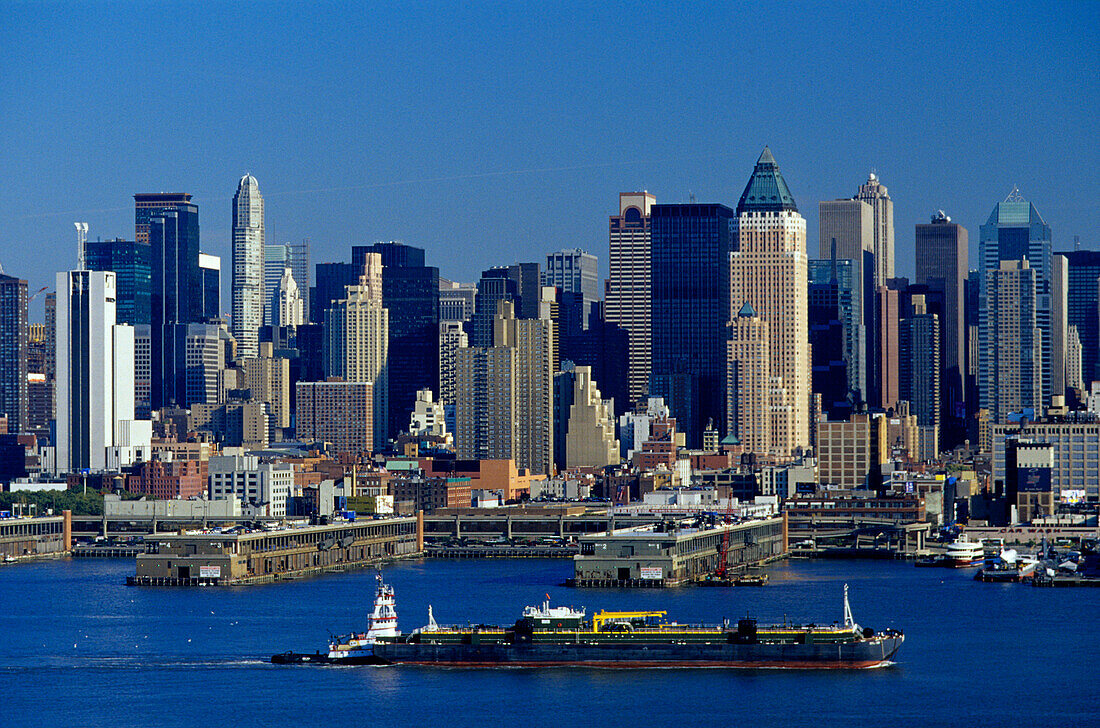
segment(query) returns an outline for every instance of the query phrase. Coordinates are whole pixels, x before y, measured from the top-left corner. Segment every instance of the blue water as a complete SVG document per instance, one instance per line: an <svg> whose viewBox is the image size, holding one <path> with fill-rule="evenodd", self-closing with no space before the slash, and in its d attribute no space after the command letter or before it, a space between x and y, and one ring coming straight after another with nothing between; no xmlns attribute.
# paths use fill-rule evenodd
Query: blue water
<svg viewBox="0 0 1100 728"><path fill-rule="evenodd" d="M373 593L373 574L361 572L251 588L160 589L124 587L133 561L62 561L0 567L0 726L276 726L296 724L337 728L344 726L729 726L1100 726L1099 589L1048 589L974 583L971 572L923 569L896 562L795 561L771 567L771 584L764 588L649 590L573 590L558 586L571 572L571 563L563 560L414 561L390 567L385 576L395 586L400 628L406 632L425 623L429 603L440 622L510 623L525 604L539 603L547 591L556 602L596 609L666 609L673 620L714 622L750 614L762 620L831 622L842 617L842 584L849 583L855 617L863 626L904 628L907 638L894 667L861 671L602 670L575 668L466 670L462 669L274 666L265 662L274 652L321 649L330 634L363 627Z"/></svg>

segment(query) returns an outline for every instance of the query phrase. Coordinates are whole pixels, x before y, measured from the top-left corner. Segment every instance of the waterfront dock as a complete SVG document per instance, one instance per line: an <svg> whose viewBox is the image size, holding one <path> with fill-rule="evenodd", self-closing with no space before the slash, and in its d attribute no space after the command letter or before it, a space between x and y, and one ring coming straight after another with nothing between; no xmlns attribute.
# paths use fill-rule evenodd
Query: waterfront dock
<svg viewBox="0 0 1100 728"><path fill-rule="evenodd" d="M357 522L352 521L321 525L254 530L206 530L159 536L146 540L145 551L136 557L136 574L126 580L132 586L221 586L266 583L326 573L374 566L384 561L419 555L423 550L422 519L405 517Z"/></svg>

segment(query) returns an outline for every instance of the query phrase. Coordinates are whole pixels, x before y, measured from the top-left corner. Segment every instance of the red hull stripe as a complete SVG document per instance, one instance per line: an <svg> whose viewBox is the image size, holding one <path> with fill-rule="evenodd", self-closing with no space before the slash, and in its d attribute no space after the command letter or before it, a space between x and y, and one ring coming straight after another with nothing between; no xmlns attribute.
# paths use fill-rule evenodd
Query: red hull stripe
<svg viewBox="0 0 1100 728"><path fill-rule="evenodd" d="M427 666L492 668L505 667L557 667L568 666L629 669L675 667L689 668L696 667L818 669L861 669L879 666L889 661L877 660L856 662L838 661L646 661L562 661L508 662L438 661L399 660L396 664Z"/></svg>

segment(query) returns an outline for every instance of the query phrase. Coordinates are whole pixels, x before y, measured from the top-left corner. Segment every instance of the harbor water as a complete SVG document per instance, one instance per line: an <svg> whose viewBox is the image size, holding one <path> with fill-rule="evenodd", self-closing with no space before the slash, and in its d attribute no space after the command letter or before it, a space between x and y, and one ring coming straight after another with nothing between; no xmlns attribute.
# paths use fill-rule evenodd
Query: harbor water
<svg viewBox="0 0 1100 728"><path fill-rule="evenodd" d="M373 573L366 571L242 588L135 588L122 584L134 568L131 560L41 562L0 567L0 726L268 726L304 724L333 728L348 726L754 726L1100 726L1100 684L1095 675L1100 649L1100 589L1048 589L974 582L973 570L915 569L910 563L883 561L792 561L772 565L767 587L648 590L577 590L560 586L572 572L569 560L416 560L387 567L385 577L394 587L401 631L424 625L430 604L439 623L512 623L525 605L545 599L589 609L667 610L670 620L713 623L749 615L763 622L832 622L842 619L843 584L848 583L854 616L863 626L904 629L907 638L893 667L858 671L663 669L653 670L274 666L267 661L275 652L321 650L331 634L365 628L374 588Z"/></svg>

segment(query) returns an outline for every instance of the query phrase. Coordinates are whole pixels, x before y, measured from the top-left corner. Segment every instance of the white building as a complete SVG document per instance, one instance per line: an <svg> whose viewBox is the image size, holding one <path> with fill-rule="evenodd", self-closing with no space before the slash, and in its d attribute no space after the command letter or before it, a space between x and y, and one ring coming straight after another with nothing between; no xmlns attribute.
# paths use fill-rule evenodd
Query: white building
<svg viewBox="0 0 1100 728"><path fill-rule="evenodd" d="M271 326L301 326L304 322L304 304L298 285L293 276L290 267L285 267L281 276L272 298L271 305L273 313Z"/></svg>
<svg viewBox="0 0 1100 728"><path fill-rule="evenodd" d="M138 454L148 456L151 431L147 422L143 425L134 423L134 330L132 326L116 324L116 273L79 270L58 273L56 279L58 298L56 328L56 358L57 366L56 467L59 474L83 470L102 471L108 468L130 465Z"/></svg>
<svg viewBox="0 0 1100 728"><path fill-rule="evenodd" d="M1093 503L1100 501L1100 419L1086 421L1028 422L1023 432L1016 424L991 425L992 449L992 478L995 483L999 480L1003 482L1007 476L1007 441L1016 438L1038 444L1050 444L1053 449L1053 466L1051 472L1051 489L1057 504L1060 495L1067 492L1077 493L1084 491L1084 498Z"/></svg>
<svg viewBox="0 0 1100 728"><path fill-rule="evenodd" d="M620 453L623 460L632 460L633 456L649 438L651 433L651 425L654 420L668 418L670 414L669 408L665 405L663 397L651 397L647 400L645 410L627 413L619 417L619 433Z"/></svg>
<svg viewBox="0 0 1100 728"><path fill-rule="evenodd" d="M264 300L264 247L265 243L264 202L255 178L247 174L241 178L233 203L232 240L232 278L231 291L232 333L237 342L239 356L256 356L258 349L258 330L263 322Z"/></svg>
<svg viewBox="0 0 1100 728"><path fill-rule="evenodd" d="M417 397L410 418L410 434L420 436L430 436L445 437L447 433L443 403L433 400L431 389L422 389L417 391Z"/></svg>
<svg viewBox="0 0 1100 728"><path fill-rule="evenodd" d="M258 457L246 455L211 456L208 467L208 492L210 500L231 499L240 500L243 508L250 510L256 515L279 518L287 515L287 500L292 494L294 486L294 474L293 465L286 463L261 463Z"/></svg>

